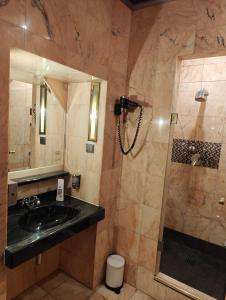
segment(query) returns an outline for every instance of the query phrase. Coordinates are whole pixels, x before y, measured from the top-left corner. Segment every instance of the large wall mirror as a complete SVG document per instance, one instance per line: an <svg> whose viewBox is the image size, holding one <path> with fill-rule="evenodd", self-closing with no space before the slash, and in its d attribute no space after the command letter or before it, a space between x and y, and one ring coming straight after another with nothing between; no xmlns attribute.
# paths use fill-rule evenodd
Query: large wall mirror
<svg viewBox="0 0 226 300"><path fill-rule="evenodd" d="M62 165L64 157L65 114L65 109L58 98L45 82L43 78L37 79L35 77L33 82L25 81L14 75L12 70L12 79L10 83L9 128L9 171L15 171L54 165Z"/></svg>
<svg viewBox="0 0 226 300"><path fill-rule="evenodd" d="M66 110L65 96L67 92L67 84L63 77L59 76L53 65L50 73L49 71L50 65L47 60L34 56L32 61L28 53L18 50L11 51L10 80L9 123L9 171L16 171L34 168L57 165L62 165L64 160L64 146L65 132Z"/></svg>
<svg viewBox="0 0 226 300"><path fill-rule="evenodd" d="M93 142L97 143L97 131L98 109L99 102L95 104L95 110L92 114L94 121L90 120L89 115L89 111L93 111L92 90L93 84L98 84L100 90L101 80L93 76L68 67L33 54L19 49L12 49L10 52L10 83L9 90L10 94L9 103L9 139L8 168L9 172L29 170L52 167L56 170L64 169L65 161L66 137L68 134L68 146L69 148L73 136L84 137L83 145L85 150L85 143L88 139L88 123L89 125L89 133L91 129L94 136ZM101 112L105 108L102 102L102 107ZM82 119L78 120L78 113ZM80 142L76 142L77 146L76 151Z"/></svg>

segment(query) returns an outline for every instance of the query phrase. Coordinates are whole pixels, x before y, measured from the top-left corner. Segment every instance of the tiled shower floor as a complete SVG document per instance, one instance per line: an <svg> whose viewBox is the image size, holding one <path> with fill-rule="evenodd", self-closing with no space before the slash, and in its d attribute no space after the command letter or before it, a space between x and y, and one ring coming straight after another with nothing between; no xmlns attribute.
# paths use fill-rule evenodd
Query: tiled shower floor
<svg viewBox="0 0 226 300"><path fill-rule="evenodd" d="M86 299L95 300L151 300L155 300L148 296L137 290L133 287L127 284L125 284L119 296L108 290L103 286L101 286L94 291L91 290L82 285L67 275L61 272L57 272L30 288L14 299L15 300L88 300Z"/></svg>
<svg viewBox="0 0 226 300"><path fill-rule="evenodd" d="M225 300L226 275L226 262L225 258L226 254L226 250L221 247L200 240L169 229L164 229L164 248L161 257L160 271L165 274L213 297L219 300Z"/></svg>

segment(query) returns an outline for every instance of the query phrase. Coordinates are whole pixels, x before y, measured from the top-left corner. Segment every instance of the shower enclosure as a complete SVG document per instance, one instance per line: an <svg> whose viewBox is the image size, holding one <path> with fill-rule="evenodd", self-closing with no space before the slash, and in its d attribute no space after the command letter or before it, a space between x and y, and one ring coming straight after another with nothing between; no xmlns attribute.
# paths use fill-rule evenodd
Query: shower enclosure
<svg viewBox="0 0 226 300"><path fill-rule="evenodd" d="M189 292L189 287L207 295L205 299L216 299L223 300L225 296L226 278L226 207L225 203L226 197L226 56L186 60L182 60L179 69L179 78L176 95L173 105L173 112L178 115L177 121L171 124L170 142L163 200L162 223L159 246L159 257L157 271L157 278L162 276L171 280L170 286L176 286L181 290L185 289L187 294L195 299L204 299Z"/></svg>

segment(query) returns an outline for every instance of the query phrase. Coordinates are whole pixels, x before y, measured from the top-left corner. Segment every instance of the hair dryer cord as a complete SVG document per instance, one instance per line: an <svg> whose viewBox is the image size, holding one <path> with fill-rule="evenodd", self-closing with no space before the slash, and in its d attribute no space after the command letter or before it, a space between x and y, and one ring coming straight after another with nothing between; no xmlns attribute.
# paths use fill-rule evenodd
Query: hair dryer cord
<svg viewBox="0 0 226 300"><path fill-rule="evenodd" d="M128 150L125 150L123 146L121 134L121 122L120 117L119 115L118 126L118 137L121 151L124 155L128 155L132 150L134 147L136 143L140 128L143 114L143 108L144 107L140 106L140 112L138 120L138 122L135 134L134 139L131 145Z"/></svg>

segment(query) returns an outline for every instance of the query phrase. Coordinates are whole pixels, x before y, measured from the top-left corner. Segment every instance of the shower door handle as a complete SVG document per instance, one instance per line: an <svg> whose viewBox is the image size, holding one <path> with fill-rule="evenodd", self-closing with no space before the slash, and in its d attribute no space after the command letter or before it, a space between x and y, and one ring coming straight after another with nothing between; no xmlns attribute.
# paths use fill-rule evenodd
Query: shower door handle
<svg viewBox="0 0 226 300"><path fill-rule="evenodd" d="M15 154L17 152L15 150L11 150L10 149L9 154Z"/></svg>

